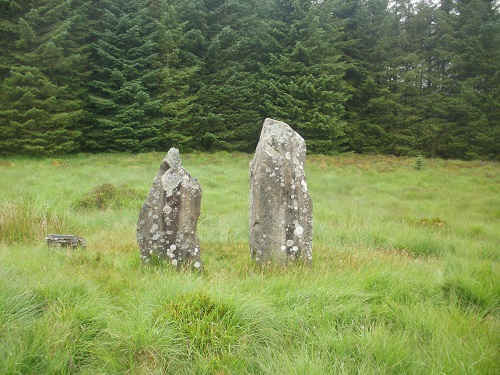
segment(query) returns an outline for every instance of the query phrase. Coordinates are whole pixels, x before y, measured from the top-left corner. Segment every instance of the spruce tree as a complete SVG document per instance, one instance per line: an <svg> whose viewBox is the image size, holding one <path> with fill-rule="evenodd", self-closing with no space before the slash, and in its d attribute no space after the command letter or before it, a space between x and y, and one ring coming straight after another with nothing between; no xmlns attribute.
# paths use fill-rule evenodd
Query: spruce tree
<svg viewBox="0 0 500 375"><path fill-rule="evenodd" d="M191 147L207 150L214 149L240 150L251 151L256 145L263 117L260 111L260 100L258 92L259 70L263 56L261 46L262 20L258 15L258 1L246 0L231 1L227 0L182 1L181 21L185 22L183 42L180 47L183 52L185 64L196 67L196 83L191 86L196 87L195 99L192 103L192 120L197 126L191 130Z"/></svg>
<svg viewBox="0 0 500 375"><path fill-rule="evenodd" d="M389 91L385 89L385 80L382 78L385 72L384 62L387 58L389 39L384 35L383 28L386 23L388 2L376 0L348 0L340 2L333 10L333 18L344 25L344 32L341 36L342 60L346 65L345 81L351 88L352 94L345 104L346 111L344 118L347 122L346 131L348 150L358 152L377 152L382 149L386 138L382 119L384 114L383 105L386 101L387 96L391 95Z"/></svg>
<svg viewBox="0 0 500 375"><path fill-rule="evenodd" d="M193 119L199 107L196 103L196 94L198 90L197 75L200 69L192 54L188 53L185 48L188 38L184 30L186 21L180 16L185 9L184 0L163 0L158 2L153 15L156 23L155 40L159 48L160 83L159 92L159 97L162 103L161 112L165 124L162 136L161 147L167 149L174 146L184 151L191 151L193 147L197 126Z"/></svg>
<svg viewBox="0 0 500 375"><path fill-rule="evenodd" d="M348 88L343 80L345 65L339 61L340 55L335 46L335 42L340 39L340 32L329 18L331 13L331 2L327 1L320 2L279 0L274 2L272 13L274 21L270 30L278 47L272 55L270 62L262 68L263 74L262 87L265 111L267 116L276 118L287 122L304 136L311 152L328 153L343 151L346 140L344 130L345 122L342 118L344 113L344 104L348 96Z"/></svg>
<svg viewBox="0 0 500 375"><path fill-rule="evenodd" d="M81 16L85 11L86 1L70 1L45 0L36 3L36 7L32 8L18 21L17 36L9 56L12 66L8 76L3 80L0 98L0 153L7 154L19 153L37 155L47 155L70 152L78 150L79 122L83 113L81 107L82 81L76 78L85 71L85 55L81 53L79 35L75 32L80 24Z"/></svg>
<svg viewBox="0 0 500 375"><path fill-rule="evenodd" d="M422 121L414 123L413 132L419 135L417 145L426 155L459 158L497 158L500 152L499 91L499 52L500 46L498 14L495 10L492 2L475 1L451 2L443 1L440 6L435 7L420 3L415 19L421 21L413 25L410 35L413 45L422 46L417 52L421 57L421 63L419 68L423 71L420 94L413 105L420 110Z"/></svg>
<svg viewBox="0 0 500 375"><path fill-rule="evenodd" d="M91 151L112 151L135 152L151 150L159 148L163 125L161 114L161 101L158 97L161 85L160 78L160 70L157 64L158 58L158 46L152 38L154 23L148 18L149 6L144 0L129 0L120 2L104 1L99 4L100 17L92 49L92 79L90 83L88 110L92 113L85 130L85 149Z"/></svg>
<svg viewBox="0 0 500 375"><path fill-rule="evenodd" d="M16 62L13 56L13 52L15 48L15 43L19 36L19 20L29 11L31 1L27 0L11 0L7 1L0 1L0 33L2 36L0 39L0 82L2 82L9 74L10 69L14 66Z"/></svg>

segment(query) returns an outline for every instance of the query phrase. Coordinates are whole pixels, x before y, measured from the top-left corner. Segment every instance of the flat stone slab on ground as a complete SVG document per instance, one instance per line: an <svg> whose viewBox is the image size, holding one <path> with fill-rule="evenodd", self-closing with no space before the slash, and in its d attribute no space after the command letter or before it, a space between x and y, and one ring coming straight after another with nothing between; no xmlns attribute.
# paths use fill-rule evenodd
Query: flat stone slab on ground
<svg viewBox="0 0 500 375"><path fill-rule="evenodd" d="M86 247L86 240L81 237L73 235L61 234L48 234L45 238L48 246L55 247L68 247L73 248L82 247Z"/></svg>

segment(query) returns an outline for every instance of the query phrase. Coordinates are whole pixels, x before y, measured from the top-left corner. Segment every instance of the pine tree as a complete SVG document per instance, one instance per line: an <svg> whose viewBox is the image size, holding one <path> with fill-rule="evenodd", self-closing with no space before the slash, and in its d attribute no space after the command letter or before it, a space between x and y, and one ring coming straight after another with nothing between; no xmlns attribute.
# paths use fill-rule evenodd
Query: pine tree
<svg viewBox="0 0 500 375"><path fill-rule="evenodd" d="M12 69L10 75L3 83L2 90L5 94L2 99L8 104L7 108L0 111L2 122L0 126L0 154L25 154L41 156L45 155L64 154L76 150L78 146L76 140L80 133L78 131L69 129L68 124L74 122L79 113L78 103L72 101L59 99L64 95L64 90L52 83L37 67L21 67Z"/></svg>
<svg viewBox="0 0 500 375"><path fill-rule="evenodd" d="M457 2L456 12L449 14L454 19L454 32L459 38L456 45L458 49L457 59L452 62L453 77L458 90L448 102L449 108L449 119L454 125L450 132L448 145L440 149L441 153L448 157L469 158L485 157L490 158L500 158L500 124L499 120L500 104L500 15L496 8L495 1L466 0Z"/></svg>
<svg viewBox="0 0 500 375"><path fill-rule="evenodd" d="M329 18L331 13L330 2L290 1L280 0L275 2L273 15L275 21L271 32L278 48L271 56L271 60L267 66L263 67L263 75L262 86L265 110L267 115L287 122L305 138L311 152L328 153L343 151L345 140L343 131L345 124L343 119L344 109L343 105L348 97L348 87L342 79L345 72L345 65L339 61L340 56L335 47L335 42L340 39L339 32Z"/></svg>
<svg viewBox="0 0 500 375"><path fill-rule="evenodd" d="M201 69L183 47L188 43L184 27L186 21L181 20L180 15L184 9L184 1L163 0L156 3L155 12L152 16L156 19L156 32L154 37L159 49L159 66L161 66L159 96L162 104L161 111L165 124L165 129L162 135L161 148L166 149L176 147L184 151L193 150L194 136L197 127L193 120L198 107L196 103L197 81L197 72Z"/></svg>
<svg viewBox="0 0 500 375"><path fill-rule="evenodd" d="M82 81L75 78L85 70L85 55L81 53L79 35L75 31L81 23L81 17L86 5L84 1L67 1L48 0L38 2L35 7L18 20L17 37L9 57L12 62L12 67L8 76L2 81L2 92L0 100L0 152L6 154L20 153L38 155L47 155L70 152L78 150L79 122L83 113L81 107Z"/></svg>
<svg viewBox="0 0 500 375"><path fill-rule="evenodd" d="M157 65L158 57L158 46L152 39L154 23L147 16L150 9L144 0L130 0L121 2L107 1L102 2L99 9L101 13L93 45L92 79L90 83L89 102L89 110L92 114L85 130L85 149L92 151L113 151L136 152L157 149L161 143L163 123L161 116L161 101L158 97L161 84L160 79L160 70Z"/></svg>
<svg viewBox="0 0 500 375"><path fill-rule="evenodd" d="M190 66L196 69L195 82L191 86L196 88L191 105L192 123L196 124L196 128L189 127L191 139L190 144L193 148L209 150L214 149L241 150L250 151L255 147L263 118L261 114L257 84L261 58L261 45L262 40L259 36L263 29L261 18L257 16L257 1L200 0L198 1L183 1L179 12L181 16L180 21L184 23L184 36L180 47L185 66Z"/></svg>
<svg viewBox="0 0 500 375"><path fill-rule="evenodd" d="M423 120L414 126L414 132L419 134L419 146L427 155L460 158L497 158L500 152L499 91L499 52L500 45L498 15L491 2L468 1L450 3L444 0L439 7L430 7L422 3L417 14L422 20L425 14L428 18L421 23L423 30L420 45L424 46L420 52L425 70L421 93L415 106L419 108ZM417 30L413 30L413 36L419 34Z"/></svg>
<svg viewBox="0 0 500 375"><path fill-rule="evenodd" d="M352 94L345 103L346 110L344 118L347 122L346 131L348 150L359 152L377 152L382 149L387 142L383 118L384 110L381 108L391 94L385 87L385 81L383 77L385 73L384 63L386 60L390 42L382 29L386 23L388 2L376 0L346 0L339 3L333 10L332 17L345 27L339 45L342 49L342 60L346 65L346 72L343 80L351 87Z"/></svg>
<svg viewBox="0 0 500 375"><path fill-rule="evenodd" d="M10 69L14 66L16 62L12 54L15 48L15 43L19 36L19 20L29 11L31 1L27 0L11 0L7 1L0 1L0 32L2 36L0 39L0 82L2 82L9 74Z"/></svg>

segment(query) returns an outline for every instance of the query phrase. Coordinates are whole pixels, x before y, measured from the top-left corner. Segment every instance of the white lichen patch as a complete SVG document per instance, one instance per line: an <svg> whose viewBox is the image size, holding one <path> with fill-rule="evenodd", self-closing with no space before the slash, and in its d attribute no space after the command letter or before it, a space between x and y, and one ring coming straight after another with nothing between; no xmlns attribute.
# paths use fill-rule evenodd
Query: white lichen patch
<svg viewBox="0 0 500 375"><path fill-rule="evenodd" d="M174 190L180 185L182 180L182 176L180 174L180 170L170 170L163 174L162 179L162 185L163 189L165 192L166 197L170 197L174 194Z"/></svg>
<svg viewBox="0 0 500 375"><path fill-rule="evenodd" d="M311 238L306 238L305 233L310 233L311 213L311 205L304 174L306 151L304 139L285 123L266 118L254 158L250 164L250 224L258 220L260 225L257 229L253 225L250 229L250 247L252 258L260 263L264 260L286 266L289 260L297 260L310 245ZM273 244L278 244L274 248L279 254L273 254ZM307 207L308 215L302 210Z"/></svg>
<svg viewBox="0 0 500 375"><path fill-rule="evenodd" d="M297 237L302 237L304 232L304 228L299 224L298 223L294 231L294 235Z"/></svg>
<svg viewBox="0 0 500 375"><path fill-rule="evenodd" d="M302 180L301 183L301 188L304 193L306 193L308 191L307 184L305 180Z"/></svg>
<svg viewBox="0 0 500 375"><path fill-rule="evenodd" d="M139 218L137 230L137 239L141 248L141 259L150 259L150 249L156 247L168 261L175 265L181 263L183 257L190 261L192 257L194 261L199 260L201 269L203 265L199 259L198 241L195 234L196 223L199 213L199 202L201 198L201 190L198 181L192 178L182 166L177 148L172 148L164 160L150 190L148 198L141 211ZM185 198L188 204L183 204ZM186 210L190 212L185 214Z"/></svg>

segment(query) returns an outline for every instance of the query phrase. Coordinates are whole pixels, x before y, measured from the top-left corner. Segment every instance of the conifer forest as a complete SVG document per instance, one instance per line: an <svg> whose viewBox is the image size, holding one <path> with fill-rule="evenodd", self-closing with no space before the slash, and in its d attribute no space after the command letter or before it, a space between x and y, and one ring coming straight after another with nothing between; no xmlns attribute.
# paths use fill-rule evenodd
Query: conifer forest
<svg viewBox="0 0 500 375"><path fill-rule="evenodd" d="M461 159L500 160L500 12L497 0L126 0L0 0L0 155L46 156L78 153L167 151L172 146L185 151L212 151L219 150L251 152L255 149L264 118L270 117L287 122L305 138L310 152L324 154L344 152L389 154Z"/></svg>

